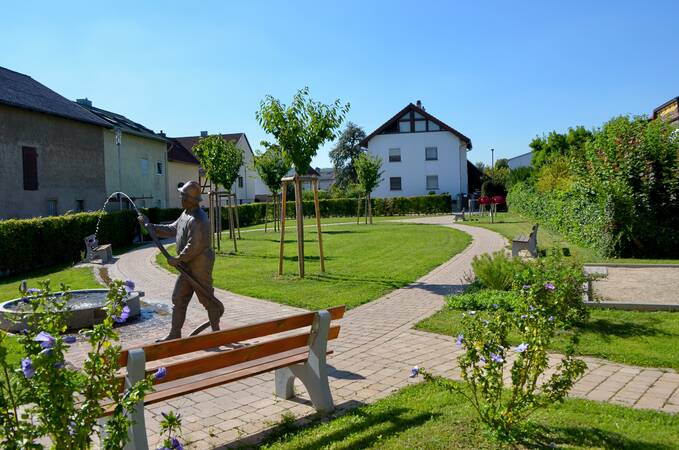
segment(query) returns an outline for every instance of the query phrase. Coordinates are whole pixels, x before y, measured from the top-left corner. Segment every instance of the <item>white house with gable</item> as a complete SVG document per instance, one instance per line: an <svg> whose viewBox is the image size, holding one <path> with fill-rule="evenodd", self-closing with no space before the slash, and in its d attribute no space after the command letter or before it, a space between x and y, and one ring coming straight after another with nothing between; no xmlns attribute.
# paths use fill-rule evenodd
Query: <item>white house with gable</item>
<svg viewBox="0 0 679 450"><path fill-rule="evenodd" d="M472 148L471 140L453 128L427 112L418 100L417 105L411 103L366 137L362 142L370 154L376 155L382 159L382 182L373 193L373 197L390 197L427 195L430 191L438 194L449 193L455 198L459 193L468 194L467 167L467 151Z"/></svg>

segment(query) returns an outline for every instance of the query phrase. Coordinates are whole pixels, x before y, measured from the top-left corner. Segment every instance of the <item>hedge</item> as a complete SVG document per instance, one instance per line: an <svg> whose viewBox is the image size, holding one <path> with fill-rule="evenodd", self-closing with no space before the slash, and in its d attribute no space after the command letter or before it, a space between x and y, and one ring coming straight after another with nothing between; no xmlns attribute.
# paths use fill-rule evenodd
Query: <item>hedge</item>
<svg viewBox="0 0 679 450"><path fill-rule="evenodd" d="M15 219L0 221L0 276L12 275L58 264L79 262L84 251L84 237L95 233L98 218L102 217L99 231L97 236L100 243L111 243L114 249L131 245L138 229L135 211L122 211L104 214L100 212L80 213L61 216L30 219ZM416 197L372 198L373 214L383 216L448 213L452 212L452 200L449 194ZM357 199L325 199L319 201L321 217L339 217L356 216ZM264 203L238 205L240 226L246 226L263 223L266 207ZM176 220L183 210L177 208L159 209L155 207L142 210L153 223L170 222ZM314 216L314 201L303 201L304 216L310 217ZM286 216L293 218L295 214L295 202L287 202ZM222 214L223 229L228 227L228 214L225 208Z"/></svg>
<svg viewBox="0 0 679 450"><path fill-rule="evenodd" d="M105 214L100 212L82 213L51 217L28 219L13 219L0 221L0 276L11 275L53 265L80 261L85 250L84 238L95 233L97 222L101 216L101 223L97 237L100 243L110 243L115 248L132 245L136 230L136 214L130 211L123 211Z"/></svg>

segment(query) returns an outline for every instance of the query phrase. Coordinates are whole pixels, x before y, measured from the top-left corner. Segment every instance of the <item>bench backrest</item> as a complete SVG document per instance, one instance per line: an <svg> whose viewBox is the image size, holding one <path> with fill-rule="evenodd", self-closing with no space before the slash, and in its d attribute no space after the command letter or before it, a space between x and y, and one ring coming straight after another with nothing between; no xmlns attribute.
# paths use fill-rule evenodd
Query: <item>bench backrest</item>
<svg viewBox="0 0 679 450"><path fill-rule="evenodd" d="M539 226L538 224L534 224L531 231L529 238L530 240L535 241L537 238L538 226Z"/></svg>
<svg viewBox="0 0 679 450"><path fill-rule="evenodd" d="M123 350L119 357L119 367L126 367L130 351L144 350L145 362L163 359L262 337L272 336L277 334L311 326L310 330L300 333L286 335L269 339L239 348L196 357L165 365L166 376L155 383L162 383L216 370L296 349L308 348L313 345L316 334L315 326L318 321L319 313L310 312L250 325L222 330L201 335L155 343L136 349ZM330 321L341 319L345 311L345 305L327 309ZM336 339L339 335L340 325L327 327L327 340ZM147 374L154 372L150 370Z"/></svg>

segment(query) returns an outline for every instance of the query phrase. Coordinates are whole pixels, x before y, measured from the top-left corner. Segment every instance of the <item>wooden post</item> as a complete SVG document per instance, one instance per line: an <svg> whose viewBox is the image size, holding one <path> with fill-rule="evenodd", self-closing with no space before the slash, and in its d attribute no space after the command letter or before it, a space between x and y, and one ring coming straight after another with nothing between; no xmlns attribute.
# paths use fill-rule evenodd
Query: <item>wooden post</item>
<svg viewBox="0 0 679 450"><path fill-rule="evenodd" d="M212 203L213 201L213 195L212 191L208 191L208 213L210 221L211 246L214 248L215 246L214 237L215 239L214 230L214 215Z"/></svg>
<svg viewBox="0 0 679 450"><path fill-rule="evenodd" d="M368 196L367 192L364 198L365 198L365 206L364 210L365 216L365 222L366 226L368 223Z"/></svg>
<svg viewBox="0 0 679 450"><path fill-rule="evenodd" d="M296 175L294 179L295 195L296 217L297 238L299 277L304 279L304 238L303 217L302 186L300 176Z"/></svg>
<svg viewBox="0 0 679 450"><path fill-rule="evenodd" d="M216 200L217 204L215 218L216 216L216 229L217 251L220 252L221 250L221 236L223 228L222 225L222 214L221 201L221 197L217 189Z"/></svg>
<svg viewBox="0 0 679 450"><path fill-rule="evenodd" d="M279 275L283 274L284 251L285 233L286 204L287 200L287 183L285 180L282 184L281 214L280 237L279 265Z"/></svg>
<svg viewBox="0 0 679 450"><path fill-rule="evenodd" d="M318 191L318 178L313 178L312 184L313 182L314 202L316 219L318 240L319 246L320 264L321 272L325 272L324 258L322 238L320 209Z"/></svg>
<svg viewBox="0 0 679 450"><path fill-rule="evenodd" d="M357 199L357 225L359 225L360 221L360 205L361 199L360 194L358 194Z"/></svg>
<svg viewBox="0 0 679 450"><path fill-rule="evenodd" d="M234 207L233 205L235 216L235 225L237 232L237 237L240 241L241 238L239 222L238 203L237 198L237 194L233 193L234 203Z"/></svg>
<svg viewBox="0 0 679 450"><path fill-rule="evenodd" d="M269 202L266 202L265 205L265 233L267 232L268 216Z"/></svg>
<svg viewBox="0 0 679 450"><path fill-rule="evenodd" d="M236 233L235 235L234 226L234 220L233 216L232 203L231 201L233 197L230 193L227 193L229 199L228 206L228 216L229 222L230 236L233 241L234 247L234 252L237 252Z"/></svg>

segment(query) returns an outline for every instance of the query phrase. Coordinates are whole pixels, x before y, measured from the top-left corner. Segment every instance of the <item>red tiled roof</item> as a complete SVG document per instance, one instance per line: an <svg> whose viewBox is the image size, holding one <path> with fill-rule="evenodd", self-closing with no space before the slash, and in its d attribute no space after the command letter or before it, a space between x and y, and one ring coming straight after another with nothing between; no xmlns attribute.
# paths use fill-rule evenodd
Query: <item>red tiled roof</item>
<svg viewBox="0 0 679 450"><path fill-rule="evenodd" d="M173 138L186 148L186 149L191 150L195 144L197 144L201 137L202 136L189 136L185 137L177 137ZM232 133L228 134L218 134L227 141L231 141L235 143L239 140L243 133Z"/></svg>
<svg viewBox="0 0 679 450"><path fill-rule="evenodd" d="M199 161L192 152L183 145L175 138L168 138L167 151L168 161L175 161L198 165L200 165Z"/></svg>

